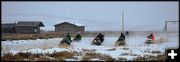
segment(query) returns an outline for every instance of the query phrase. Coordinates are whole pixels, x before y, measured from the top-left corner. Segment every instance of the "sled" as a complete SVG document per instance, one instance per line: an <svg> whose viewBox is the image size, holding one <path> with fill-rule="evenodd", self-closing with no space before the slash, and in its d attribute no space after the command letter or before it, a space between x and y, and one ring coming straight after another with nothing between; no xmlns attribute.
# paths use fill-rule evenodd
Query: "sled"
<svg viewBox="0 0 180 62"><path fill-rule="evenodd" d="M115 46L125 46L126 42L124 41L116 41L115 44Z"/></svg>
<svg viewBox="0 0 180 62"><path fill-rule="evenodd" d="M101 41L98 39L94 39L92 42L93 45L101 45Z"/></svg>

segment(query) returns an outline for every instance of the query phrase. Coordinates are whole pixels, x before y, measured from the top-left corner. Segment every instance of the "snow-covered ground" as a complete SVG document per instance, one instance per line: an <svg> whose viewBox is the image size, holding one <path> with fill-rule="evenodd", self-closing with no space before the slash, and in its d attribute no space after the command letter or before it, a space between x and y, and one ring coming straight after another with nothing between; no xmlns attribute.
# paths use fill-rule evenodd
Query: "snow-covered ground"
<svg viewBox="0 0 180 62"><path fill-rule="evenodd" d="M15 54L19 52L30 52L35 54L40 53L52 53L56 51L56 52L61 51L72 51L83 52L84 49L93 50L91 51L95 52L112 56L112 57L117 59L118 58L127 58L127 60L133 60L133 58L135 58L139 56L148 55L157 55L160 53L150 53L153 51L159 51L162 53L164 53L166 48L178 48L179 46L179 41L178 37L179 35L178 33L174 33L172 34L161 34L157 36L156 35L156 39L158 39L162 37L167 38L168 38L168 42L166 42L155 44L145 44L146 37L144 36L137 35L135 36L126 37L126 42L128 43L124 46L115 47L114 44L118 37L112 37L105 36L105 39L102 45L101 46L91 45L91 41L93 40L93 37L83 37L81 41L73 41L70 48L60 48L58 47L58 43L63 39L61 38L44 39L30 40L23 40L5 41L1 42L2 46L2 53L13 52L11 53Z"/></svg>

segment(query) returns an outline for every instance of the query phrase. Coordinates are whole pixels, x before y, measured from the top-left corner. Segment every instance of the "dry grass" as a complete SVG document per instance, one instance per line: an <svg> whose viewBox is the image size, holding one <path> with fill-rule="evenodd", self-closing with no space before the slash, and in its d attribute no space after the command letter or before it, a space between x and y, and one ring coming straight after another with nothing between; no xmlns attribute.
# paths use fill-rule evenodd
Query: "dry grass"
<svg viewBox="0 0 180 62"><path fill-rule="evenodd" d="M99 57L100 61L102 59L103 60L110 61L114 61L115 59L108 55L102 54L104 55L100 55Z"/></svg>
<svg viewBox="0 0 180 62"><path fill-rule="evenodd" d="M15 58L12 53L7 53L2 56L4 57L1 57L1 61L13 61Z"/></svg>
<svg viewBox="0 0 180 62"><path fill-rule="evenodd" d="M51 54L46 54L47 56L57 58L55 59L62 60L70 58L73 58L75 54L74 52L63 51L61 52L55 52Z"/></svg>
<svg viewBox="0 0 180 62"><path fill-rule="evenodd" d="M155 53L159 54L162 52L160 51L150 51L154 54L157 54Z"/></svg>
<svg viewBox="0 0 180 62"><path fill-rule="evenodd" d="M140 56L134 59L134 61L165 61L166 57L166 55L164 54L160 54L162 55L154 56L149 55L145 55L142 57Z"/></svg>
<svg viewBox="0 0 180 62"><path fill-rule="evenodd" d="M108 55L97 53L92 52L89 52L85 53L82 59L82 61L91 61L91 59L96 58L100 60L110 61L114 61L115 59Z"/></svg>
<svg viewBox="0 0 180 62"><path fill-rule="evenodd" d="M115 61L127 61L127 58L119 58Z"/></svg>
<svg viewBox="0 0 180 62"><path fill-rule="evenodd" d="M127 61L127 58L121 58L115 59L108 55L98 53L92 52L87 52L83 54L79 54L79 52L73 51L71 52L67 51L64 51L60 52L55 52L51 54L50 53L42 54L33 54L26 52L28 53L25 53L21 52L14 55L11 53L7 53L3 56L1 58L2 61L65 61L65 59L73 59L75 60L80 59L74 56L82 56L81 62L82 61L92 61L92 59L99 59L96 61L103 61L101 60L106 61ZM166 55L165 54L161 54L161 55L154 56L152 55L148 55L140 56L134 59L133 61L165 61L166 57ZM138 55L133 55L136 56Z"/></svg>
<svg viewBox="0 0 180 62"><path fill-rule="evenodd" d="M36 61L54 61L56 60L52 60L48 58L45 56L41 56L37 59L36 57Z"/></svg>
<svg viewBox="0 0 180 62"><path fill-rule="evenodd" d="M2 38L1 36L1 41L10 40L22 40L35 39L47 39L52 38L63 37L67 34L66 33L56 32L43 32L39 34L23 34L9 33L3 33L1 34ZM76 34L77 33L74 33L70 34L74 37Z"/></svg>
<svg viewBox="0 0 180 62"><path fill-rule="evenodd" d="M64 61L64 59L73 58L75 54L74 52L62 51L64 52L57 52L50 54L49 53L45 54L33 54L26 52L27 53L20 52L14 55L12 53L8 53L4 54L1 58L1 61Z"/></svg>
<svg viewBox="0 0 180 62"><path fill-rule="evenodd" d="M1 38L2 41L9 40L22 40L33 39L37 39L37 38L32 36L32 35L19 34L3 34Z"/></svg>
<svg viewBox="0 0 180 62"><path fill-rule="evenodd" d="M3 61L25 61L25 59L33 59L35 58L31 56L35 56L33 54L29 53L24 53L20 52L14 55L11 53L7 53L3 55L5 56L1 57L2 62Z"/></svg>
<svg viewBox="0 0 180 62"><path fill-rule="evenodd" d="M107 51L113 51L117 49L115 48L110 48L112 49L107 49Z"/></svg>
<svg viewBox="0 0 180 62"><path fill-rule="evenodd" d="M3 33L1 34L2 38L1 36L1 41L10 40L20 40L35 39L45 39L54 38L61 37L61 38L65 36L66 36L67 33L57 32L42 32L39 34L23 34L9 33ZM86 31L88 32L82 32L82 36L84 37L87 36L91 36L89 37L93 36L93 37L97 35L99 33L101 33L99 32L92 32ZM116 32L101 32L102 33L106 35L107 33L108 35L114 33L118 33ZM71 33L72 37L73 37L78 33Z"/></svg>
<svg viewBox="0 0 180 62"><path fill-rule="evenodd" d="M1 39L2 41L9 40L23 40L34 39L32 40L37 39L46 39L58 37L62 37L65 36L65 35L59 32L44 32L46 33L34 34L22 34L8 33L4 33L0 36L2 36Z"/></svg>

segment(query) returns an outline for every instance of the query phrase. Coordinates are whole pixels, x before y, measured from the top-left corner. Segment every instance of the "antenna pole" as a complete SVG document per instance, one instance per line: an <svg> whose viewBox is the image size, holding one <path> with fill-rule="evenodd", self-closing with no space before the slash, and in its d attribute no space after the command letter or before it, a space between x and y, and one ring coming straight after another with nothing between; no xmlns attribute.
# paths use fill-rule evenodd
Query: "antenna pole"
<svg viewBox="0 0 180 62"><path fill-rule="evenodd" d="M122 32L124 32L124 11L122 9Z"/></svg>

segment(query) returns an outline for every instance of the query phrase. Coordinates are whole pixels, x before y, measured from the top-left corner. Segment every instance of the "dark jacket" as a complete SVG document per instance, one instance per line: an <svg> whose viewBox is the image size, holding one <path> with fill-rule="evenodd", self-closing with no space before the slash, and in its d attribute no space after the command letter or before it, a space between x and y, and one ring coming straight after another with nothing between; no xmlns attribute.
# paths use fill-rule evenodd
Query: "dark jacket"
<svg viewBox="0 0 180 62"><path fill-rule="evenodd" d="M151 33L148 37L147 35L147 38L154 40L155 36Z"/></svg>
<svg viewBox="0 0 180 62"><path fill-rule="evenodd" d="M146 37L151 39L152 38L152 34L151 33L149 36Z"/></svg>
<svg viewBox="0 0 180 62"><path fill-rule="evenodd" d="M103 36L100 32L96 37L100 39L101 43L102 42L104 41L104 34Z"/></svg>
<svg viewBox="0 0 180 62"><path fill-rule="evenodd" d="M73 41L71 39L71 35L69 34L67 34L66 37L67 38L71 41Z"/></svg>
<svg viewBox="0 0 180 62"><path fill-rule="evenodd" d="M125 36L122 32L118 40L119 41L124 41L125 40Z"/></svg>
<svg viewBox="0 0 180 62"><path fill-rule="evenodd" d="M81 40L82 36L79 34L77 34L74 38L73 40Z"/></svg>
<svg viewBox="0 0 180 62"><path fill-rule="evenodd" d="M82 36L79 34L77 34L76 37L80 38Z"/></svg>
<svg viewBox="0 0 180 62"><path fill-rule="evenodd" d="M125 35L129 35L129 32L127 30Z"/></svg>

